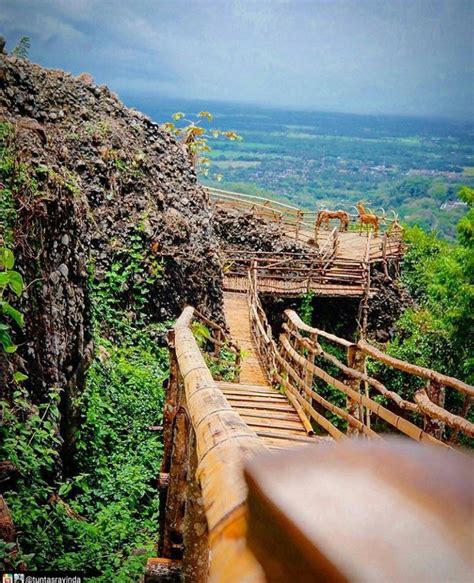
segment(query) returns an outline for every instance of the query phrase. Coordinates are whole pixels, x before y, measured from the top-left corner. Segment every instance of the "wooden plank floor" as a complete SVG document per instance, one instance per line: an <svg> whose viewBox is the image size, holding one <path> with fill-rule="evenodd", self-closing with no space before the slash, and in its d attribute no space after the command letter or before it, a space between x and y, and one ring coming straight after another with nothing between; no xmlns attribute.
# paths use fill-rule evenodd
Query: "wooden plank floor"
<svg viewBox="0 0 474 583"><path fill-rule="evenodd" d="M240 293L224 293L224 307L227 324L229 328L231 337L239 344L244 353L240 377L240 382L244 384L255 384L264 385L268 384L268 380L254 348L251 336L248 302L246 294Z"/></svg>
<svg viewBox="0 0 474 583"><path fill-rule="evenodd" d="M217 382L227 400L232 407L249 427L262 439L270 449L281 449L304 445L308 443L315 443L319 439L312 437L308 437L299 417L292 405L287 400L285 396L277 392L274 388L267 385L256 385L237 383Z"/></svg>
<svg viewBox="0 0 474 583"><path fill-rule="evenodd" d="M281 279L274 279L260 278L258 281L258 288L260 293L270 293L276 295L298 296L307 292L307 286L305 282L300 282ZM311 286L311 291L322 297L352 297L359 298L363 297L364 289L362 286L323 284L314 282ZM248 289L248 277L229 276L224 277L224 288L227 291L244 292ZM373 297L377 293L377 288L371 288L370 297Z"/></svg>
<svg viewBox="0 0 474 583"><path fill-rule="evenodd" d="M217 382L228 402L250 428L262 439L270 449L284 449L316 442L323 438L308 437L303 425L295 409L285 396L271 386L255 350L251 335L249 312L246 294L231 292L225 292L224 297L224 303L226 319L232 338L240 345L244 353L239 383Z"/></svg>

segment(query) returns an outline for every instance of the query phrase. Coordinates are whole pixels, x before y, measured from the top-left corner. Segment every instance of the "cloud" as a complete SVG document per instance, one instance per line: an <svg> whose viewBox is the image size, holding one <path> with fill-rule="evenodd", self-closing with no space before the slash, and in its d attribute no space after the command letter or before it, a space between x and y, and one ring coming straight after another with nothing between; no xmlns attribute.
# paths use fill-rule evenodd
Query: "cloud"
<svg viewBox="0 0 474 583"><path fill-rule="evenodd" d="M77 73L87 70L100 82L108 83L119 92L161 93L179 97L252 102L283 106L356 112L381 112L432 115L473 115L472 35L473 13L472 3L464 0L418 0L412 3L401 0L207 0L49 0L4 0L0 9L0 26L10 44L23 34L29 35L32 41L31 58L48 66L61 67Z"/></svg>

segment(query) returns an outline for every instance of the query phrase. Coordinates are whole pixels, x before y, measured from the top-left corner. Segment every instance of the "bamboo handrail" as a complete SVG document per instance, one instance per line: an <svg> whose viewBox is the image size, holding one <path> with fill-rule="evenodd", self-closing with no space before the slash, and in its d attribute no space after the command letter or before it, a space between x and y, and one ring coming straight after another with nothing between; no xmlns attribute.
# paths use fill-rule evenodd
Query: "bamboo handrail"
<svg viewBox="0 0 474 583"><path fill-rule="evenodd" d="M298 330L316 337L320 336L348 350L355 349L397 370L423 378L441 387L450 387L470 397L474 394L474 388L459 380L426 368L406 362L386 354L363 339L353 343L315 327L305 324L294 310L286 310L285 314L295 331L284 323L283 328L288 334L292 335L302 348L308 349L308 340L296 332ZM418 390L414 396L414 402L408 401L365 372L358 371L344 364L336 357L321 349L319 345L315 345L313 349L317 350L317 354L337 367L347 376L364 382L392 401L403 410L423 414L425 418L437 420L458 432L462 432L468 436L474 436L474 424L464 418L449 412L438 404L433 402L425 390ZM315 374L333 386L347 393L344 388L345 384L330 376L321 369L316 370L310 367ZM289 345L289 355L296 360L305 358L296 352L293 347ZM370 410L375 412L373 405L367 405L368 401L355 398L355 400ZM372 400L366 395L364 399ZM305 366L309 366L307 359ZM348 395L352 399L352 394Z"/></svg>
<svg viewBox="0 0 474 583"><path fill-rule="evenodd" d="M455 430L462 432L470 437L474 437L474 424L462 417L453 414L432 402L428 396L425 389L421 389L414 393L414 399L418 405L419 409L424 413L448 425Z"/></svg>
<svg viewBox="0 0 474 583"><path fill-rule="evenodd" d="M174 325L176 358L183 381L190 420L196 436L197 470L209 532L209 543L211 554L210 581L241 581L243 577L246 581L257 582L264 581L261 569L254 557L245 547L246 520L245 507L247 490L240 469L244 460L250 455L266 450L266 446L249 428L231 407L214 381L192 332L191 327L194 311L192 307L186 307Z"/></svg>
<svg viewBox="0 0 474 583"><path fill-rule="evenodd" d="M314 333L340 345L348 348L354 345L354 343L344 339L320 329L310 326L303 322L297 313L293 310L285 310L285 314L292 323L298 328L307 332Z"/></svg>
<svg viewBox="0 0 474 583"><path fill-rule="evenodd" d="M294 206L275 200L255 195L250 195L216 188L207 186L204 187L217 204L229 203L230 205L238 210L244 207L248 210L257 209L261 209L260 212L263 216L275 218L275 213L278 218L277 223L281 224L283 217L285 225L294 227L294 237L297 241L304 238L309 239L315 238L317 234L316 222L319 211L304 210ZM395 223L395 219L391 219L385 216L377 215L379 219L389 226L389 228L386 232L390 238L398 236L398 234L390 231L391 225ZM347 213L352 221L356 221L359 215L352 213ZM397 248L397 256L401 250Z"/></svg>
<svg viewBox="0 0 474 583"><path fill-rule="evenodd" d="M362 394L352 389L341 381L335 378L319 367L313 364L305 362L307 367L317 376L333 387L338 389L349 397L354 401L359 403L374 413L382 419L406 435L418 441L426 441L448 448L446 444L433 437L409 421L399 416ZM295 362L303 365L305 358L298 354L288 342L285 347Z"/></svg>
<svg viewBox="0 0 474 583"><path fill-rule="evenodd" d="M283 328L291 334L306 348L313 349L314 353L330 362L340 369L346 375L356 379L364 381L376 389L379 393L395 402L400 408L414 412L419 412L420 408L414 403L405 400L396 393L388 389L379 381L362 372L360 372L346 365L333 355L325 351L318 345L318 348L308 347L309 341L299 335L286 324L284 322Z"/></svg>
<svg viewBox="0 0 474 583"><path fill-rule="evenodd" d="M406 372L425 379L433 381L443 386L449 387L461 392L470 396L474 396L474 388L466 383L457 379L418 365L415 365L391 356L372 346L366 340L359 340L358 345L359 349L370 356L388 365L401 371Z"/></svg>

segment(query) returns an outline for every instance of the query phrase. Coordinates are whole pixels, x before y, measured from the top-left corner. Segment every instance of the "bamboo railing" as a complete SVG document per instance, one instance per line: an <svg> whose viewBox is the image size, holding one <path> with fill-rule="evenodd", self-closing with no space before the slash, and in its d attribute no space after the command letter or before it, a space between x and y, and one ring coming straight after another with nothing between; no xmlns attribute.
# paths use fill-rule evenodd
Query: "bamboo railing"
<svg viewBox="0 0 474 583"><path fill-rule="evenodd" d="M317 221L317 212L302 210L290 205L260 197L212 188L207 188L211 199L221 208L243 212L250 212L266 221L275 223L281 227L285 235L304 245L299 252L265 252L225 247L223 257L226 290L243 291L246 285L245 273L255 259L259 273L258 284L262 292L284 295L297 295L308 292L325 295L361 297L365 300L378 290L370 288L370 268L374 263L382 264L385 275L389 278L389 262L394 263L396 271L405 249L403 242L403 229L394 218L378 217L385 222L379 238L367 233L366 253L360 250L360 245L356 245L358 251L354 253L350 250L352 239L343 247L344 251L339 253L342 238L354 234L341 233L336 226L320 242ZM357 215L350 215L352 221L357 220Z"/></svg>
<svg viewBox="0 0 474 583"><path fill-rule="evenodd" d="M318 211L305 210L271 199L209 187L205 187L209 194L210 198L217 206L226 210L236 210L242 212L251 212L265 220L277 223L283 227L286 233L297 241L313 244L317 243L319 229L317 225ZM381 232L385 232L389 240L398 237L398 229L393 228L399 224L396 220L381 215L377 215L380 221L379 225ZM359 215L348 213L352 224L356 223ZM395 244L393 248L394 253L397 247Z"/></svg>
<svg viewBox="0 0 474 583"><path fill-rule="evenodd" d="M195 312L192 307L186 307L178 319L170 335L170 377L164 411L164 449L160 478L160 535L159 554L166 560L182 560L181 568L185 581L196 583L207 581L252 582L264 581L260 567L245 545L246 523L246 488L241 469L245 460L256 453L266 450L266 446L231 407L213 379L192 329ZM153 570L159 558L150 561L147 581L153 581Z"/></svg>
<svg viewBox="0 0 474 583"><path fill-rule="evenodd" d="M235 382L239 382L242 353L238 344L233 340L222 326L206 317L198 311L194 309L192 328L195 334L200 340L205 357L208 364L212 363L216 364L214 376L215 380L222 380L222 375L226 373L231 373L231 379L226 379ZM199 322L204 328L193 328ZM233 358L229 361L229 354ZM223 354L224 350L228 354Z"/></svg>
<svg viewBox="0 0 474 583"><path fill-rule="evenodd" d="M225 278L244 278L246 283L248 269L253 265L258 272L258 284L260 291L268 291L264 288L274 285L274 293L283 292L286 287L296 295L311 291L319 291L320 287L329 286L341 289L341 296L348 289L358 291L359 297L365 293L370 265L370 261L365 258L361 260L334 257L331 253L333 247L328 244L323 257L320 253L257 252L241 249L227 249L222 260Z"/></svg>
<svg viewBox="0 0 474 583"><path fill-rule="evenodd" d="M462 394L469 404L474 396L474 388L459 380L394 358L382 352L363 340L355 343L305 324L293 310L287 310L278 344L273 338L272 331L260 301L258 292L257 271L254 266L248 273L248 292L251 324L254 342L274 384L282 389L298 411L309 434L314 430L310 419L337 441L346 436L329 418L334 415L346 423L348 434L360 434L373 438L382 438L373 429L372 416L381 420L389 428L419 442L430 443L446 447L446 427L452 429L450 443L461 433L469 437L474 437L474 425L464 417L447 411L444 407L444 394L447 387ZM392 368L426 380L427 386L415 392L414 401L408 401L368 374L366 368L367 356ZM346 408L342 407L322 396L314 383L319 380L339 392L346 398ZM346 363L320 346L319 337L346 352ZM325 370L324 366L339 370L339 375L331 374ZM378 399L373 398L370 391L378 393ZM383 406L380 397L388 403ZM418 426L421 419L423 427Z"/></svg>

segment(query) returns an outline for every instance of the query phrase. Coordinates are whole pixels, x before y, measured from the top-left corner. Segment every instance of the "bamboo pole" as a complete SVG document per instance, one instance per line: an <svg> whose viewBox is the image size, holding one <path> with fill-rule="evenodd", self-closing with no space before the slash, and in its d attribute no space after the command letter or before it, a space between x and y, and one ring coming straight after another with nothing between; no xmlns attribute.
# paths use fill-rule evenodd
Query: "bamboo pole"
<svg viewBox="0 0 474 583"><path fill-rule="evenodd" d="M409 363L396 358L389 355L372 346L366 340L359 340L358 345L359 349L377 360L394 368L437 383L442 386L449 387L470 396L474 396L474 387L455 378L437 372L430 369Z"/></svg>
<svg viewBox="0 0 474 583"><path fill-rule="evenodd" d="M246 521L246 489L241 470L244 460L255 453L267 450L264 443L254 434L231 407L213 380L190 329L194 309L188 307L183 310L174 327L177 359L183 379L190 419L196 435L197 475L200 484L209 533L209 547L211 552L210 581L249 582L263 582L263 574L260 567L245 545Z"/></svg>
<svg viewBox="0 0 474 583"><path fill-rule="evenodd" d="M197 476L198 463L196 451L195 435L192 433L189 444L190 454L189 464L188 465L186 511L183 530L184 546L183 564L182 569L184 583L205 583L208 581L209 569L209 555L207 522L203 504L202 495Z"/></svg>
<svg viewBox="0 0 474 583"><path fill-rule="evenodd" d="M187 481L187 469L189 428L185 408L180 408L176 415L173 436L173 448L171 458L169 478L169 484L167 491L164 527L160 534L162 539L162 556L166 558L181 559L183 551L183 536Z"/></svg>
<svg viewBox="0 0 474 583"><path fill-rule="evenodd" d="M429 442L445 447L449 449L447 445L427 433L409 421L397 415L371 399L355 391L344 383L333 377L316 365L312 365L313 373L331 386L338 389L349 397L368 408L381 418L409 437L418 441ZM288 343L287 348L293 359L297 362L302 358Z"/></svg>
<svg viewBox="0 0 474 583"><path fill-rule="evenodd" d="M277 357L285 370L302 389L305 392L315 401L324 407L325 409L347 421L349 425L352 425L361 432L371 437L380 438L374 431L364 426L364 424L344 410L329 402L313 389L307 387L291 365L278 353Z"/></svg>
<svg viewBox="0 0 474 583"><path fill-rule="evenodd" d="M451 413L435 403L432 402L427 393L426 389L420 389L415 393L414 398L420 409L427 416L438 420L459 432L460 431L470 437L474 437L474 424L462 417Z"/></svg>
<svg viewBox="0 0 474 583"><path fill-rule="evenodd" d="M347 363L349 368L358 372L363 373L365 362L365 356L362 352L358 350L356 346L352 345L347 350ZM348 413L357 419L363 422L364 420L364 414L360 402L353 400L350 396L346 396L346 405ZM348 386L358 393L360 393L360 378L354 377L350 377L348 380ZM352 426L348 426L348 433L351 434L357 433L357 430L353 430Z"/></svg>

